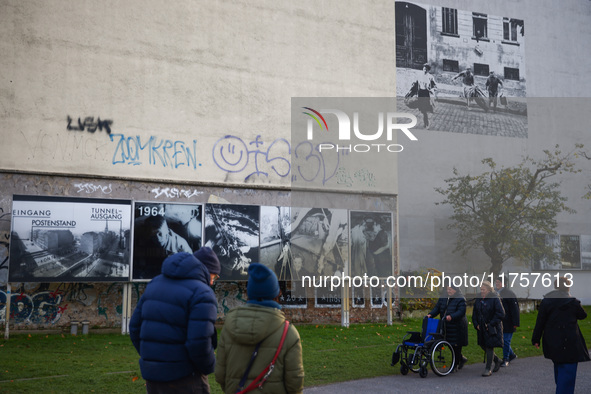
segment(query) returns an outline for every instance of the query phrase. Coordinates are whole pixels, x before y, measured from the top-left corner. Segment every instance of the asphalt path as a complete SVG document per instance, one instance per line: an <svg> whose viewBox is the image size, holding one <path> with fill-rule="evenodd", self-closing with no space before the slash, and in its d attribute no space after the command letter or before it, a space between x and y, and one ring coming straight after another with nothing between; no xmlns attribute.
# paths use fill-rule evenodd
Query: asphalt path
<svg viewBox="0 0 591 394"><path fill-rule="evenodd" d="M464 366L462 370L440 378L430 370L426 378L420 378L418 373L409 372L406 376L400 374L312 387L305 389L304 394L320 393L325 394L372 393L411 393L415 392L426 393L505 393L512 392L521 394L530 393L542 394L555 392L555 387L552 361L539 356L540 357L518 358L507 367L503 367L497 372L488 377L482 377L481 374L484 370L484 363L477 363ZM575 393L591 393L591 362L578 363L577 377ZM399 369L399 364L393 368Z"/></svg>

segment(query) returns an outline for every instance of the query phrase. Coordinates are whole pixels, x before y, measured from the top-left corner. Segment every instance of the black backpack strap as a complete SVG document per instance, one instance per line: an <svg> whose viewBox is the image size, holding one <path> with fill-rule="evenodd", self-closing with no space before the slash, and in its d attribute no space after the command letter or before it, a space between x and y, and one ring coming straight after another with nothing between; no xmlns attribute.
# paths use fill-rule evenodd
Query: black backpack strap
<svg viewBox="0 0 591 394"><path fill-rule="evenodd" d="M236 392L238 393L242 390L245 383L248 377L249 372L251 369L255 359L258 355L258 351L262 342L262 341L257 344L253 353L251 356L249 363L239 384Z"/></svg>

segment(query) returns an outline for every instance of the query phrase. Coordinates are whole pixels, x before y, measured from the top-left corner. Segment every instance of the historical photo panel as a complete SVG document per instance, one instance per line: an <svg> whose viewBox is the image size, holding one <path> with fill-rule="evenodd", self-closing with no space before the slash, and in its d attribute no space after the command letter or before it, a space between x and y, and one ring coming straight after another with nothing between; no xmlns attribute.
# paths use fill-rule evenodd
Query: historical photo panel
<svg viewBox="0 0 591 394"><path fill-rule="evenodd" d="M161 273L162 263L166 257L178 252L186 252L193 253L201 247L203 235L203 204L179 204L169 203L135 202L134 207L133 252L133 259L132 280L150 280Z"/></svg>
<svg viewBox="0 0 591 394"><path fill-rule="evenodd" d="M417 128L460 133L523 138L528 136L526 92L525 43L525 21L516 15L490 15L478 9L466 10L405 1L395 1L396 49L396 94L399 109L414 113L418 120Z"/></svg>
<svg viewBox="0 0 591 394"><path fill-rule="evenodd" d="M586 239L585 236L573 235L547 234L534 234L533 241L537 248L545 248L547 252L539 252L533 255L533 270L580 270L582 267L582 261L585 255L583 251L582 242Z"/></svg>
<svg viewBox="0 0 591 394"><path fill-rule="evenodd" d="M10 282L73 282L128 281L130 272L130 247L131 201L125 200L93 199L14 195L13 199L9 275Z"/></svg>
<svg viewBox="0 0 591 394"><path fill-rule="evenodd" d="M205 246L211 247L219 258L222 268L219 280L248 280L248 267L251 262L259 262L259 232L260 206L240 205L206 204L205 209Z"/></svg>
<svg viewBox="0 0 591 394"><path fill-rule="evenodd" d="M304 208L292 207L290 223L291 234L290 239L290 247L294 270L292 270L294 277L300 280L305 276L318 276L335 275L339 276L343 273L348 274L348 223L347 210L322 208Z"/></svg>
<svg viewBox="0 0 591 394"><path fill-rule="evenodd" d="M368 277L375 276L383 278L392 275L393 269L393 229L392 214L388 212L350 211L351 237L351 276L362 276L366 274Z"/></svg>

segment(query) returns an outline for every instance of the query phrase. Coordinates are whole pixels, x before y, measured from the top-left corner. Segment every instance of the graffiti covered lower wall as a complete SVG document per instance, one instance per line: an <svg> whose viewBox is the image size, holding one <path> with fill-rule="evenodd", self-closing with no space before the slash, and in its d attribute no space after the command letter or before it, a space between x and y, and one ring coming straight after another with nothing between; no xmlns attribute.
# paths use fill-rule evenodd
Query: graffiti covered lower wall
<svg viewBox="0 0 591 394"><path fill-rule="evenodd" d="M122 284L66 283L54 283L50 284L38 283L17 283L11 284L12 288L10 300L10 314L9 319L11 326L20 329L54 328L68 326L71 321L88 321L90 326L105 327L120 327L122 310ZM6 306L7 294L6 287L0 289L0 322L7 323Z"/></svg>

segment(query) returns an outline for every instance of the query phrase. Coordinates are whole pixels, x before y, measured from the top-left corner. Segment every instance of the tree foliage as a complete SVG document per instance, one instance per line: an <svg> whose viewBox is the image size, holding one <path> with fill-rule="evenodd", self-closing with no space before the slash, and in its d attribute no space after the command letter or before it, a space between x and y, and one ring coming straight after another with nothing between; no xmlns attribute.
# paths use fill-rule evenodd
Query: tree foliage
<svg viewBox="0 0 591 394"><path fill-rule="evenodd" d="M436 204L450 205L453 210L452 223L447 227L457 232L455 252L461 252L464 256L470 249L481 248L490 259L491 265L490 272L496 275L501 271L503 263L512 257L520 260L529 259L535 253L553 255L553 251L545 245L533 245L532 236L537 233L554 234L556 226L556 215L562 211L576 213L566 205L567 199L561 194L556 176L563 173L575 173L581 171L575 168L574 160L577 155L572 152L563 155L557 144L554 151L544 150L544 157L539 161L526 156L519 165L500 169L490 157L481 161L490 169L479 175L461 175L457 169L453 169L453 177L445 180L447 187L434 189L444 196L444 200Z"/></svg>

